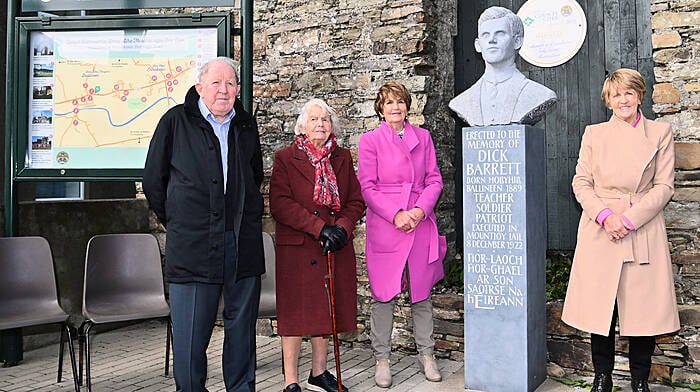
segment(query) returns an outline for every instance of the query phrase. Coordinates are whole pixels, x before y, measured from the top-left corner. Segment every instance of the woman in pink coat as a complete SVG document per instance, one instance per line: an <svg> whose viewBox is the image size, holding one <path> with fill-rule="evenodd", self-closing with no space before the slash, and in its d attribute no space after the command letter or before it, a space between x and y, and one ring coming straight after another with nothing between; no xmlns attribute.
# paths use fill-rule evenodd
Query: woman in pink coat
<svg viewBox="0 0 700 392"><path fill-rule="evenodd" d="M366 261L373 301L371 311L371 338L376 360L375 383L380 387L388 388L392 382L389 362L393 324L394 299L402 290L409 289L411 298L415 337L419 363L427 379L431 381L441 381L441 376L433 356L433 319L430 293L432 288L444 275L442 262L446 251L445 237L439 236L434 208L442 191L442 178L437 164L434 144L428 131L410 124L407 117L411 102L410 92L401 83L389 82L381 87L373 107L382 121L379 127L363 135L359 141L358 164L358 178L367 207L366 218Z"/></svg>
<svg viewBox="0 0 700 392"><path fill-rule="evenodd" d="M591 334L591 350L595 374L592 392L610 392L613 388L611 375L614 366L615 346L615 324L619 317L619 335L629 337L629 358L633 392L649 392L648 379L656 336L680 329L668 243L662 211L674 192L674 153L672 132L668 124L645 119L639 110L646 89L644 80L638 71L620 68L608 77L603 85L602 100L614 112L609 122L588 126L583 136L575 175L572 184L574 193L583 210L579 224L576 248L562 318L565 323Z"/></svg>

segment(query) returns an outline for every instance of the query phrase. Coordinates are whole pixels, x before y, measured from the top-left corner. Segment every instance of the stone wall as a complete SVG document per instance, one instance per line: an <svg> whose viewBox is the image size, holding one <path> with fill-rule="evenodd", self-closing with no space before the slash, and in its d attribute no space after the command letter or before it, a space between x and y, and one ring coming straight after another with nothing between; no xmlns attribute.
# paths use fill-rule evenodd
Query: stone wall
<svg viewBox="0 0 700 392"><path fill-rule="evenodd" d="M268 202L268 180L271 173L274 152L289 145L293 139L293 129L300 107L311 98L322 98L338 111L342 131L337 136L340 145L351 149L356 158L359 136L380 124L372 106L379 87L386 82L395 80L405 84L412 93L413 103L409 113L410 121L431 131L445 187L436 210L441 233L448 237L447 263L459 262L455 257L454 174L454 121L446 103L452 98L454 89L453 38L456 34L456 0L256 0L254 4L254 66L253 107L259 123L266 179L262 189ZM435 295L437 355L461 360L463 349L463 301L461 296L448 294ZM369 342L368 334L370 293L364 258L364 220L355 230L359 288L358 331L343 337L346 342L365 344ZM397 301L394 335L394 349L415 350L411 332L410 303L405 295ZM202 12L234 12L234 18L238 20L237 10L228 8L199 8L182 10L144 10L143 13ZM258 320L258 333L267 335L276 334L276 322L272 320ZM267 207L263 230L274 233L274 223ZM153 228L159 238L164 239L162 227L154 223ZM234 57L239 56L239 42L234 42Z"/></svg>
<svg viewBox="0 0 700 392"><path fill-rule="evenodd" d="M438 162L445 180L445 188L438 209L441 230L452 239L451 251L454 255L454 168L452 163L454 154L453 121L446 103L452 95L453 83L452 37L455 33L456 1L397 0L393 1L363 0L357 1L341 0L332 2L320 1L256 1L254 13L254 106L260 126L267 176L271 171L273 152L290 144L293 138L293 128L300 107L311 97L324 99L339 112L342 131L338 135L340 144L356 152L360 135L379 124L373 109L373 102L379 87L387 81L396 80L405 84L412 92L413 102L409 115L412 123L428 128L432 133L438 154ZM364 249L363 243L358 243L358 250Z"/></svg>
<svg viewBox="0 0 700 392"><path fill-rule="evenodd" d="M411 123L428 128L433 137L445 186L437 210L441 233L448 236L449 246L448 260L453 260L455 252L454 181L454 123L446 103L453 95L453 59L452 38L456 33L456 1L407 0L271 1L257 0L254 6L254 107L257 112L265 159L265 169L268 176L271 172L273 152L290 144L293 138L293 129L300 107L311 97L322 98L338 111L342 130L338 136L340 144L351 149L356 156L359 138L363 133L376 127L379 122L372 106L379 87L387 81L396 80L405 84L412 93L413 102L409 115ZM355 247L358 255L359 285L359 331L344 338L358 342L368 342L370 292L364 262L364 221L356 229ZM411 336L410 305L404 296L397 302L394 346L410 350L414 348ZM462 349L462 323L455 327L448 319L444 324L446 331L438 331L442 356L460 356L459 350L452 354L452 349ZM446 317L460 322L460 315L448 298L451 309L444 311ZM274 232L273 223L268 215L265 230Z"/></svg>
<svg viewBox="0 0 700 392"><path fill-rule="evenodd" d="M665 354L655 362L664 373L668 367L674 381L700 383L700 352L700 335L698 331L700 324L700 213L700 0L666 1L653 0L652 5L652 25L656 83L653 94L654 110L662 121L668 121L673 125L676 153L676 191L671 202L665 211L672 254L677 279L676 283L682 328L677 335L665 337L657 346Z"/></svg>

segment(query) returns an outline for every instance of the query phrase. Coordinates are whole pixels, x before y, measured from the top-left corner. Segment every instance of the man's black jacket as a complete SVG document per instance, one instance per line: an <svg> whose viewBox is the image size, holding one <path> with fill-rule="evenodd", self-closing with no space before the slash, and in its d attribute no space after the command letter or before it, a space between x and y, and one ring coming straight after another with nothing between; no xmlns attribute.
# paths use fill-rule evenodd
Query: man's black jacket
<svg viewBox="0 0 700 392"><path fill-rule="evenodd" d="M235 113L229 129L228 174L227 193L224 196L220 144L211 126L201 114L198 105L199 95L193 86L186 95L185 102L170 109L161 118L150 143L143 176L143 188L150 206L167 229L166 242L166 281L174 283L201 282L223 284L224 252L224 232L231 229L236 233L238 254L238 279L264 273L264 254L261 236L263 203L260 187L263 177L261 148L256 123L237 98L234 105Z"/></svg>

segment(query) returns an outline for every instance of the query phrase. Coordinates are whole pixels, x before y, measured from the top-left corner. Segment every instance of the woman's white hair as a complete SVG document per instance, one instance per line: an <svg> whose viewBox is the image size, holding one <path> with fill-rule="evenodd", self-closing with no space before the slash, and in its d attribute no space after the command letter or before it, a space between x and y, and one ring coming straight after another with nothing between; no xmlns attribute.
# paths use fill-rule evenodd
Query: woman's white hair
<svg viewBox="0 0 700 392"><path fill-rule="evenodd" d="M313 106L319 107L329 115L331 119L331 132L335 134L340 130L337 114L333 108L328 105L325 101L314 97L304 104L297 119L293 134L298 135L303 134L305 129L309 111Z"/></svg>

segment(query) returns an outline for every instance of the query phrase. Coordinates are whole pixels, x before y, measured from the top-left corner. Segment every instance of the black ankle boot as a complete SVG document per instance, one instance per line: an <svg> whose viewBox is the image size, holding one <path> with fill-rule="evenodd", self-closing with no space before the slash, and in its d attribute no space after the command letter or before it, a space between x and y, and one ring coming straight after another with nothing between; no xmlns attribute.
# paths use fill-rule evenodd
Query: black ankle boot
<svg viewBox="0 0 700 392"><path fill-rule="evenodd" d="M613 383L611 373L596 373L594 379L592 387L590 392L612 392Z"/></svg>
<svg viewBox="0 0 700 392"><path fill-rule="evenodd" d="M650 392L650 391L648 383L646 379L637 379L633 378L632 381L631 385L632 389L633 392Z"/></svg>

